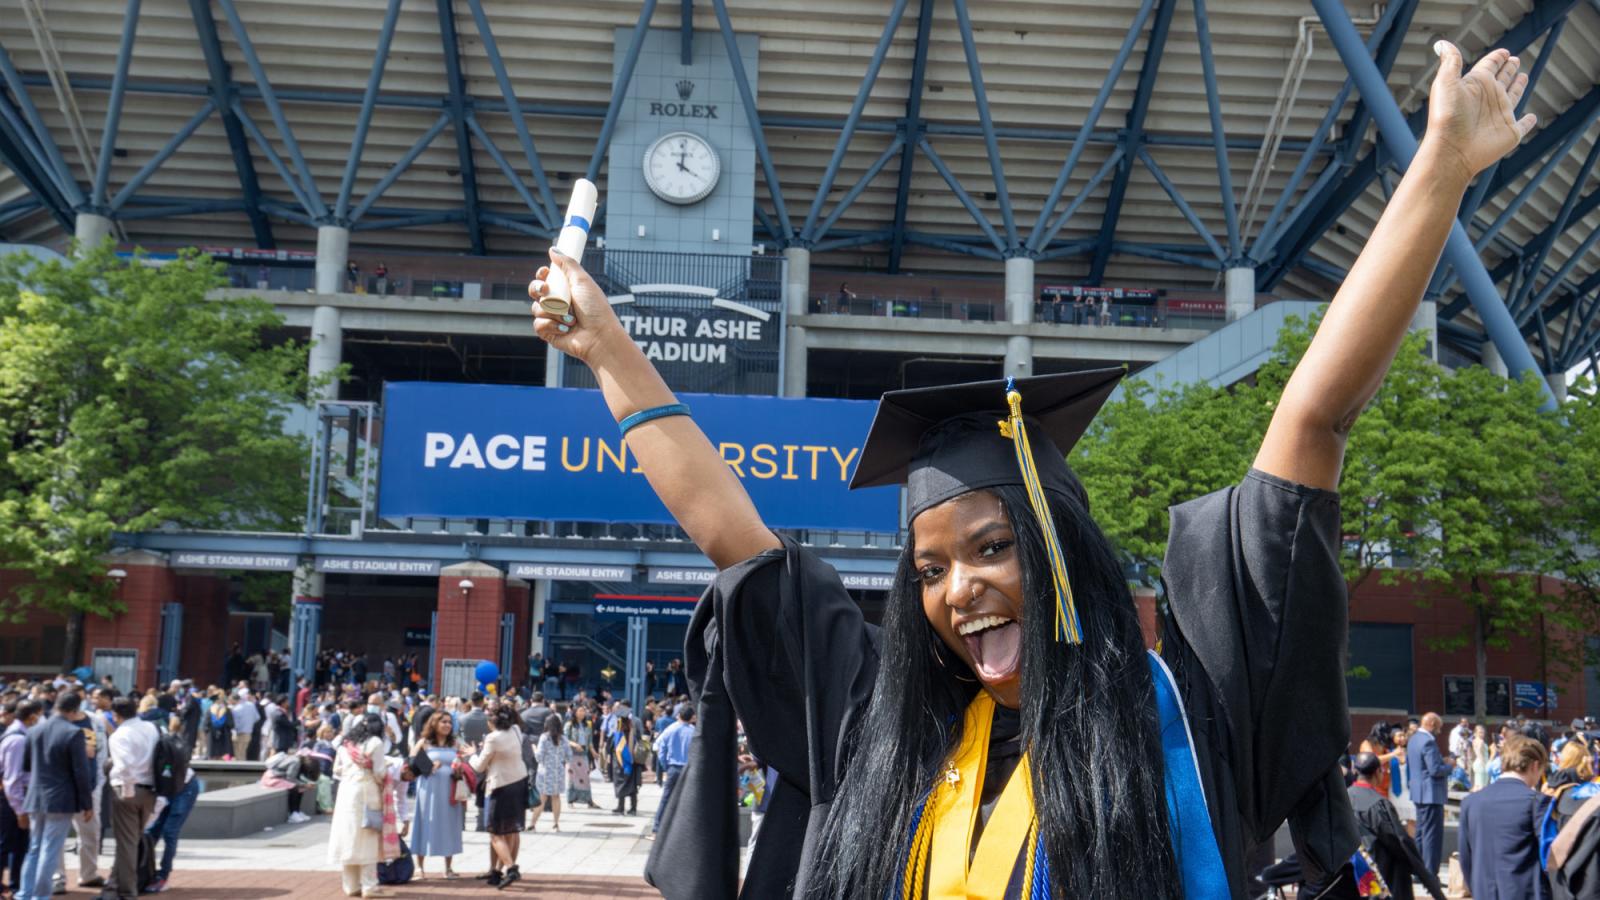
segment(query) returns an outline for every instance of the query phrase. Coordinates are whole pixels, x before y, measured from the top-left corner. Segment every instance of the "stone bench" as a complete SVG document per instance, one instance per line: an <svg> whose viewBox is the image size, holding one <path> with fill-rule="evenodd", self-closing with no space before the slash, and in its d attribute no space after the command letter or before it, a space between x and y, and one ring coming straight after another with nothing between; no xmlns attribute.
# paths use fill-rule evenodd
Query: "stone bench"
<svg viewBox="0 0 1600 900"><path fill-rule="evenodd" d="M265 763L258 761L229 761L192 759L190 764L196 776L203 779L207 792L258 783L265 769Z"/></svg>
<svg viewBox="0 0 1600 900"><path fill-rule="evenodd" d="M243 837L286 823L288 814L284 791L271 789L253 783L202 792L184 828L184 836L202 839L221 839ZM315 813L315 791L300 792L301 812Z"/></svg>

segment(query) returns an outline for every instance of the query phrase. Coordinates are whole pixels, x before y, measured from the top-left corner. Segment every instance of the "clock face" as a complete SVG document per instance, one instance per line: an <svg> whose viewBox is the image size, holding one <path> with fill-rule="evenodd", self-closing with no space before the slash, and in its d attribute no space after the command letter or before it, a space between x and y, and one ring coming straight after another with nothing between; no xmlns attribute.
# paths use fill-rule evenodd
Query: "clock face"
<svg viewBox="0 0 1600 900"><path fill-rule="evenodd" d="M662 136L652 143L646 151L643 164L644 176L651 191L666 202L682 205L695 203L707 197L715 187L720 176L720 160L714 148L701 136L687 132L674 132Z"/></svg>

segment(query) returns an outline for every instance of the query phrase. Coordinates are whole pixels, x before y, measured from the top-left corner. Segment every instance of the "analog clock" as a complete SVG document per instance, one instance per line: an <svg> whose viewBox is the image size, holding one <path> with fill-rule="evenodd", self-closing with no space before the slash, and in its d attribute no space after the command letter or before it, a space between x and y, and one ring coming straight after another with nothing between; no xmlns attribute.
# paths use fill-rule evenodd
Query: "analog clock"
<svg viewBox="0 0 1600 900"><path fill-rule="evenodd" d="M681 205L693 204L707 197L715 187L720 176L720 160L716 151L705 138L689 132L674 132L663 135L650 145L644 154L643 169L647 185L654 194L666 202Z"/></svg>

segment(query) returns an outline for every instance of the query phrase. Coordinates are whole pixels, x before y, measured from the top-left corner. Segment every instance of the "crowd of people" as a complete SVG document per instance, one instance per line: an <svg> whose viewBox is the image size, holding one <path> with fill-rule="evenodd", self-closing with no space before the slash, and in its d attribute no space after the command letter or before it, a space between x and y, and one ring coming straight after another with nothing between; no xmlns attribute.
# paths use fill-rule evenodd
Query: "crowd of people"
<svg viewBox="0 0 1600 900"><path fill-rule="evenodd" d="M166 890L184 822L205 786L189 767L191 759L260 762L262 786L285 791L287 822L307 822L310 810L329 816L328 862L340 868L347 895L389 897L381 882L426 877L429 859L442 861L441 877L455 880L467 825L490 835L491 861L483 878L497 888L518 882L520 835L546 821L549 831L559 832L563 806L598 808L590 785L599 776L612 785L616 816L637 816L639 787L651 777L669 794L688 759L695 717L677 661L650 683L674 690L655 693L639 711L605 691L567 690L561 667L538 660L523 691L494 685L465 697L440 697L414 686L415 658L389 659L370 672L364 655L333 651L318 655L317 682L301 677L290 692L276 691L288 669L271 669L279 654L241 654L236 647L225 667L236 678L225 687L175 680L165 689L122 694L108 682L91 687L73 673L48 681L19 681L0 690L0 900L36 900L65 889L64 843L69 830L78 832L78 883L120 898ZM109 790L117 854L107 882L100 869L101 798ZM140 830L166 845L151 874L134 872ZM545 683L562 689L559 700L535 688Z"/></svg>
<svg viewBox="0 0 1600 900"><path fill-rule="evenodd" d="M1576 719L1557 737L1543 724L1515 717L1493 727L1464 717L1446 734L1442 717L1430 712L1405 722L1377 722L1347 762L1346 780L1368 854L1395 897L1411 897L1414 877L1437 899L1446 896L1437 874L1446 870L1470 896L1517 900L1600 898L1600 833L1595 816L1600 810L1600 734L1593 719ZM1448 804L1459 799L1456 858L1447 871L1443 854Z"/></svg>
<svg viewBox="0 0 1600 900"><path fill-rule="evenodd" d="M166 889L182 828L204 786L189 767L189 753L199 705L182 682L174 682L167 691L122 694L108 682L90 687L74 674L48 681L0 685L0 879L0 897L35 900L66 891L68 871L64 844L69 831L77 832L77 885L103 888L102 897L129 898ZM101 872L102 810L108 797L115 851L107 875ZM163 844L159 860L151 854L140 872L142 835L148 835L150 850Z"/></svg>

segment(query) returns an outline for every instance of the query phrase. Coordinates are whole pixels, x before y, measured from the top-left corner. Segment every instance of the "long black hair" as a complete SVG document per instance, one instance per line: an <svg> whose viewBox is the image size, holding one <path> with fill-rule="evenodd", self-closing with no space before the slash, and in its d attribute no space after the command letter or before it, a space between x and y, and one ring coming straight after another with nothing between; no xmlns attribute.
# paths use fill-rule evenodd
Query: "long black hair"
<svg viewBox="0 0 1600 900"><path fill-rule="evenodd" d="M989 487L1001 501L1014 532L1023 585L1021 737L1029 755L1034 806L1056 896L1135 900L1183 896L1169 835L1164 775L1153 685L1134 606L1122 568L1107 538L1079 503L1047 494L1070 574L1083 633L1082 645L1059 644L1054 637L1055 602L1042 533L1021 486ZM914 532L901 556L884 620L876 685L860 730L851 736L844 771L807 886L813 898L884 897L904 867L911 824L959 737L964 709L979 687L967 666L946 649L926 618L914 577Z"/></svg>

